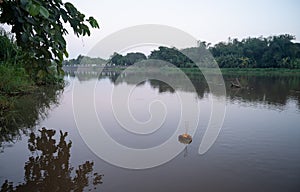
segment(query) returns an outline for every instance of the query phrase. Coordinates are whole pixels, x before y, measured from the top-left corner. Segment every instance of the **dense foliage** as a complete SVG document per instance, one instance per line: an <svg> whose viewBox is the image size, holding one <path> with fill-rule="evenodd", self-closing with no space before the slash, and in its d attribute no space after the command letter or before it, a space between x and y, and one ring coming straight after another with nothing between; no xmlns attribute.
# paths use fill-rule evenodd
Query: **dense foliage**
<svg viewBox="0 0 300 192"><path fill-rule="evenodd" d="M25 59L22 64L30 76L36 83L40 84L55 83L54 74L57 73L58 75L62 73L62 65L63 57L68 55L66 48L66 43L64 36L69 32L64 28L63 23L69 23L74 32L77 36L82 35L90 35L90 30L86 23L89 23L92 28L99 28L97 21L92 17L87 18L70 3L64 3L60 0L53 0L49 1L45 0L0 0L0 23L7 24L12 26L12 31L15 35L17 45L20 47L25 54ZM54 73L51 67L56 69Z"/></svg>
<svg viewBox="0 0 300 192"><path fill-rule="evenodd" d="M153 50L149 56L149 59L153 59L166 61L173 64L178 67L182 67L190 65L192 63L193 63L192 61L177 49L175 48L169 48L161 46L160 46L158 50Z"/></svg>
<svg viewBox="0 0 300 192"><path fill-rule="evenodd" d="M257 38L250 38L244 39L240 41L237 39L229 39L227 43L222 42L217 44L209 49L215 58L218 63L220 67L241 68L289 68L291 69L296 68L300 68L300 43L294 43L291 41L296 39L292 36L287 34L285 35L273 36L266 38L261 37Z"/></svg>
<svg viewBox="0 0 300 192"><path fill-rule="evenodd" d="M213 46L211 44L204 42L199 42L199 47L193 47L180 50L161 46L156 50L152 51L148 58L141 53L129 53L125 56L115 53L111 56L110 63L120 66L132 65L135 62L147 59L153 59L165 61L173 64L178 67L188 68L197 66L192 61L199 62L202 67L210 67L210 62L213 56L221 68L287 68L291 69L300 68L300 43L294 43L295 38L292 35L285 35L273 36L266 38L261 37L257 38L249 38L241 40L229 38L228 42L221 42Z"/></svg>
<svg viewBox="0 0 300 192"><path fill-rule="evenodd" d="M208 55L209 51L203 51L204 48L209 50L221 68L288 68L292 69L296 68L300 68L300 44L291 42L296 39L290 35L280 35L278 36L273 36L266 38L261 37L257 38L248 38L240 41L237 39L229 39L228 43L221 42L213 46L209 47L204 43L199 44L199 47L186 48L180 51L174 48L161 47L157 50L152 51L149 58L167 61L178 67L193 67L192 61L184 55L191 56L196 62L200 61L201 65L206 63L199 60L209 60L210 56ZM208 65L203 67L209 67Z"/></svg>
<svg viewBox="0 0 300 192"><path fill-rule="evenodd" d="M148 58L142 53L137 52L135 53L129 53L124 56L121 55L117 53L114 53L111 57L109 61L110 64L118 66L128 66L140 61L145 60Z"/></svg>
<svg viewBox="0 0 300 192"><path fill-rule="evenodd" d="M1 29L0 30L0 86L0 95L2 94L13 95L30 91L34 83L26 72L22 65L25 60L24 58L26 54L22 50L21 48L17 46L13 39L12 35L8 33ZM3 101L0 97L0 111Z"/></svg>
<svg viewBox="0 0 300 192"><path fill-rule="evenodd" d="M83 64L89 64L104 65L108 62L107 61L101 58L92 58L87 56L79 55L76 59L64 60L63 63L64 66L78 65Z"/></svg>

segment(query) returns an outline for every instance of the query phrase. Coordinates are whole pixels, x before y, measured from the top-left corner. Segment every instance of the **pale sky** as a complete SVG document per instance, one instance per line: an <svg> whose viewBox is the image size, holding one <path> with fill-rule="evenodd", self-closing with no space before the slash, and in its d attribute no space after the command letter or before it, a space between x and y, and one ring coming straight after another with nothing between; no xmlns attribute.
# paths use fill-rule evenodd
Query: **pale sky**
<svg viewBox="0 0 300 192"><path fill-rule="evenodd" d="M93 30L90 37L77 38L71 31L67 37L66 36L70 58L75 58L80 54L86 55L95 44L107 36L119 30L129 27L142 24L159 24L166 25L180 29L200 40L204 40L213 44L222 41L227 41L228 37L241 39L251 36L251 37L266 36L282 34L287 34L295 35L298 42L300 41L300 0L197 0L153 0L149 1L139 0L128 0L124 1L110 0L68 0L72 3L83 13L87 16L94 16L98 21L101 29Z"/></svg>

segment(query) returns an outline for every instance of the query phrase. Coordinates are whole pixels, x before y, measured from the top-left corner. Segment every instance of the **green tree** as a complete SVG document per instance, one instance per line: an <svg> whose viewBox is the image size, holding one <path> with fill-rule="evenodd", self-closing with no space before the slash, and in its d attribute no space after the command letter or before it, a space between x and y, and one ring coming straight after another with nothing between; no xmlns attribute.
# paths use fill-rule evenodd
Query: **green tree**
<svg viewBox="0 0 300 192"><path fill-rule="evenodd" d="M147 59L147 58L143 53L137 52L135 53L130 53L126 54L125 59L126 65L132 65L137 62Z"/></svg>
<svg viewBox="0 0 300 192"><path fill-rule="evenodd" d="M262 68L299 68L300 50L299 43L291 42L296 39L293 35L285 34L283 35L273 36L265 38L261 37L257 38L248 38L241 41L234 39L229 38L228 42L223 42L219 43L214 46L209 48L211 52L216 59L220 67L244 67L251 68L255 67Z"/></svg>
<svg viewBox="0 0 300 192"><path fill-rule="evenodd" d="M117 53L114 53L111 57L109 63L115 65L125 65L125 61L123 56Z"/></svg>
<svg viewBox="0 0 300 192"><path fill-rule="evenodd" d="M193 63L188 57L175 48L170 48L161 46L160 45L159 50L156 50L152 51L149 57L149 59L153 59L162 60L173 64L178 67L183 67L188 63Z"/></svg>
<svg viewBox="0 0 300 192"><path fill-rule="evenodd" d="M137 52L135 53L129 53L124 56L121 55L117 53L114 53L111 57L109 63L114 65L121 66L132 65L137 62L144 60L148 59L147 58L143 53Z"/></svg>
<svg viewBox="0 0 300 192"><path fill-rule="evenodd" d="M68 34L68 31L64 28L63 23L69 23L75 34L78 36L90 35L90 31L87 23L89 23L92 28L99 28L97 21L92 17L87 17L75 8L74 5L70 3L64 3L60 0L0 0L0 23L4 23L12 26L12 33L15 34L17 45L21 47L26 53L26 61L23 66L29 74L36 82L41 84L53 82L54 75L51 71L51 66L56 66L56 71L58 75L62 73L62 62L64 56L68 57L64 35Z"/></svg>

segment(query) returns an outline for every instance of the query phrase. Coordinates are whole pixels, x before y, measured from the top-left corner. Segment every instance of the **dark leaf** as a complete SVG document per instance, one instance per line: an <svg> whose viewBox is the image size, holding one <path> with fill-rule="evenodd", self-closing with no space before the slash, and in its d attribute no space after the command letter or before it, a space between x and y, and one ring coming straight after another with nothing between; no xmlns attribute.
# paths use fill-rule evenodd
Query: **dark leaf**
<svg viewBox="0 0 300 192"><path fill-rule="evenodd" d="M30 15L34 17L35 16L39 14L40 10L40 6L38 5L32 4L29 9L29 11Z"/></svg>
<svg viewBox="0 0 300 192"><path fill-rule="evenodd" d="M28 2L28 0L20 0L22 6L25 6Z"/></svg>
<svg viewBox="0 0 300 192"><path fill-rule="evenodd" d="M48 18L49 17L49 13L47 9L45 7L41 6L40 5L40 10L39 11L41 15L45 18Z"/></svg>

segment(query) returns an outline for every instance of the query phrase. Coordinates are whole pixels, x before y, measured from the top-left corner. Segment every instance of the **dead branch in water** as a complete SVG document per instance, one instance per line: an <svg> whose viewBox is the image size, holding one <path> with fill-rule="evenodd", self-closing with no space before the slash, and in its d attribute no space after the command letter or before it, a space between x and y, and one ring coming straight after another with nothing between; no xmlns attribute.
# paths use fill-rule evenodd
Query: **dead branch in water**
<svg viewBox="0 0 300 192"><path fill-rule="evenodd" d="M236 78L236 82L231 81L231 87L234 88L241 88L242 87L238 79L239 78Z"/></svg>

